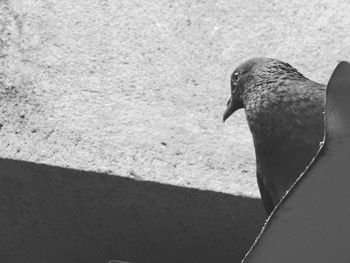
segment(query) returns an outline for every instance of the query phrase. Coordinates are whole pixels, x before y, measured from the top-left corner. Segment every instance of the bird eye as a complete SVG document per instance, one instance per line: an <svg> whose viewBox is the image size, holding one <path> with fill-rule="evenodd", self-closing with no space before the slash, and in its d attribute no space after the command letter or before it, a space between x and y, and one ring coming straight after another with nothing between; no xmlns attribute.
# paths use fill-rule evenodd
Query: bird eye
<svg viewBox="0 0 350 263"><path fill-rule="evenodd" d="M236 87L239 79L239 74L238 72L234 72L232 75L231 80L231 88L232 92Z"/></svg>
<svg viewBox="0 0 350 263"><path fill-rule="evenodd" d="M237 72L235 72L232 77L234 81L238 81L239 79L239 73Z"/></svg>

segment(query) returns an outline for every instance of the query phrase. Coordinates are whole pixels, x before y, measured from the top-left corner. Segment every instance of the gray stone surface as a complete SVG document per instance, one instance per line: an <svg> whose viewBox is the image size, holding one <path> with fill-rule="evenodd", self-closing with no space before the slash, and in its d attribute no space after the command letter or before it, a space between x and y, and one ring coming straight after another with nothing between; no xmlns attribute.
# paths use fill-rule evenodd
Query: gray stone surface
<svg viewBox="0 0 350 263"><path fill-rule="evenodd" d="M108 171L118 175L179 185L258 197L255 179L254 155L251 138L242 112L238 113L223 126L221 118L229 92L229 75L236 64L252 56L269 56L288 61L309 77L321 82L327 80L338 59L347 59L350 53L349 14L350 8L346 1L233 1L204 1L200 2L180 1L74 1L10 0L0 2L0 27L1 48L0 61L1 123L0 142L2 146L1 156L37 162L97 171Z"/></svg>

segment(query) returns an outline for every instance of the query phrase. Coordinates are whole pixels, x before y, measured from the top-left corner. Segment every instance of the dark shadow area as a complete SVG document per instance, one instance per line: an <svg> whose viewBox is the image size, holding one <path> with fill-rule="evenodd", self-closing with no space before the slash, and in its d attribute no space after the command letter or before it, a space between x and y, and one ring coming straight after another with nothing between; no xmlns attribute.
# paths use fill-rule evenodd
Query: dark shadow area
<svg viewBox="0 0 350 263"><path fill-rule="evenodd" d="M250 247L262 226L265 216L260 199L247 198L220 193L166 185L152 182L138 181L116 176L6 159L0 159L0 230L1 234L0 253L0 262L25 262L104 263L112 259L135 263L156 262L190 262L194 263L215 262L239 262Z"/></svg>

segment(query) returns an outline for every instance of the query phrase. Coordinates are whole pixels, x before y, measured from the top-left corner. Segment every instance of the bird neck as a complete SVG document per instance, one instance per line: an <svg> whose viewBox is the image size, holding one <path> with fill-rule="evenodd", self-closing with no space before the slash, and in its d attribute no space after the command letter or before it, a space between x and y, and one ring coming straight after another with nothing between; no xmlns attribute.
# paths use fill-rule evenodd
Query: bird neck
<svg viewBox="0 0 350 263"><path fill-rule="evenodd" d="M253 134L263 133L266 134L273 132L276 127L285 127L289 132L293 126L303 126L303 117L310 111L316 111L322 112L322 106L324 103L324 86L311 81L303 79L298 81L294 80L282 80L278 82L261 85L258 87L254 87L244 94L244 106L248 123Z"/></svg>

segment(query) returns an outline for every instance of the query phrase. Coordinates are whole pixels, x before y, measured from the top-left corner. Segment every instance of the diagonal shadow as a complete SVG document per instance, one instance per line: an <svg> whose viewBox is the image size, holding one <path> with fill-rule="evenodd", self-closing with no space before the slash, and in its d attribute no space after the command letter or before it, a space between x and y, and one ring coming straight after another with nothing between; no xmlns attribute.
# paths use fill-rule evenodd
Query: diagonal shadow
<svg viewBox="0 0 350 263"><path fill-rule="evenodd" d="M143 262L239 262L251 245L262 226L265 216L260 200L214 192L166 185L152 182L138 181L122 177L58 167L7 159L0 159L0 230L1 234L0 255L0 262L59 262L72 263L81 262L88 263L107 262L112 259L135 263Z"/></svg>

